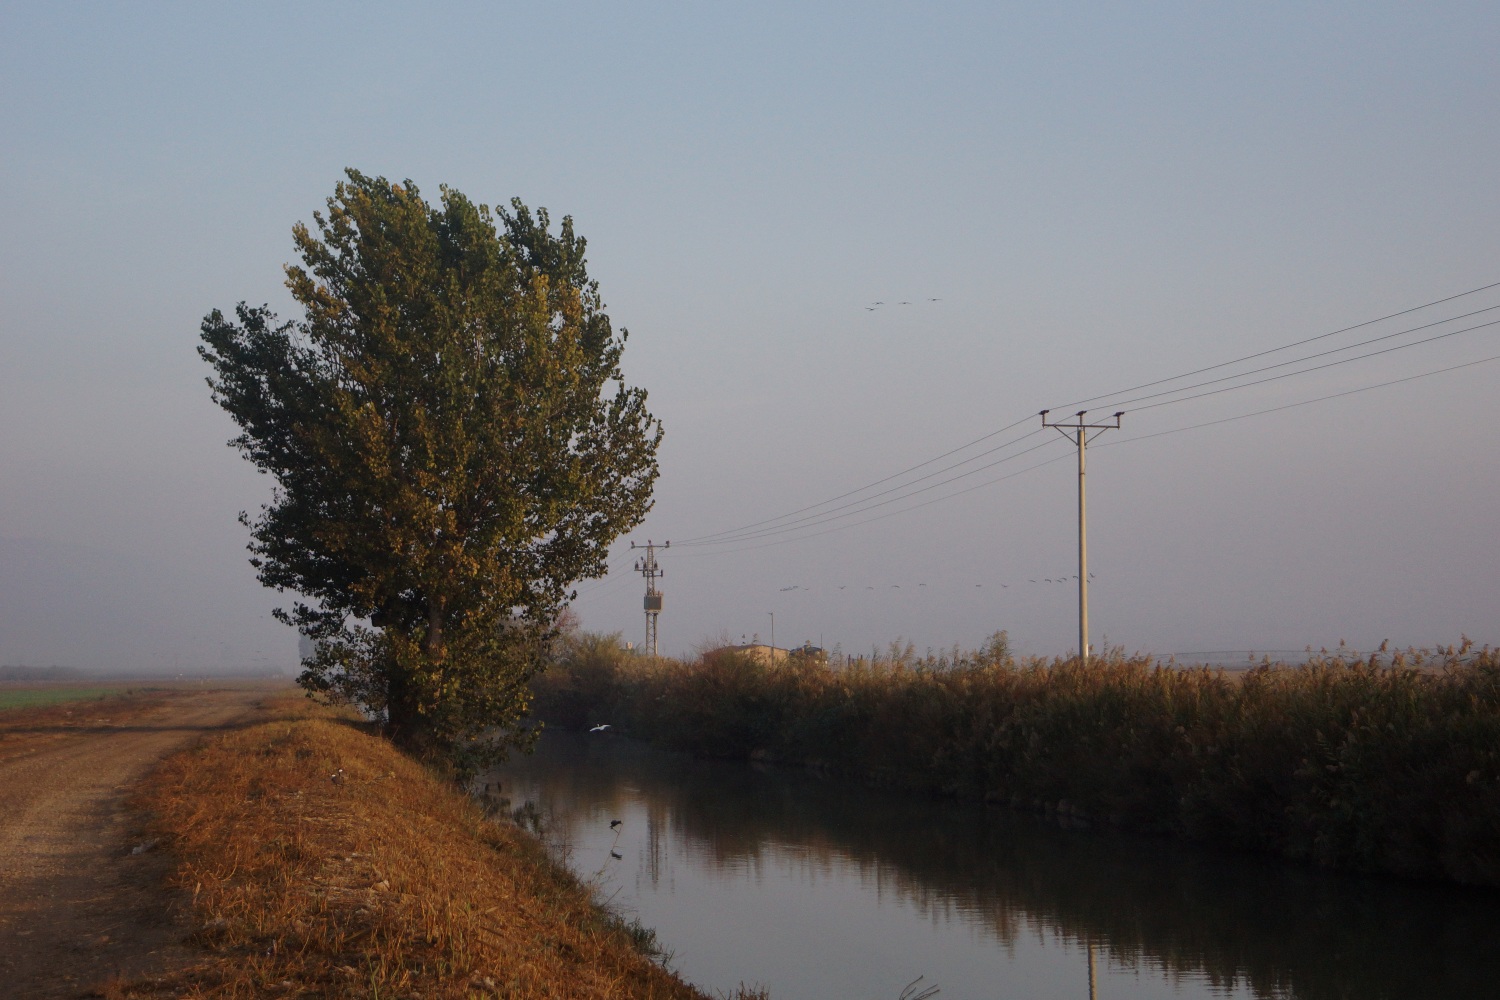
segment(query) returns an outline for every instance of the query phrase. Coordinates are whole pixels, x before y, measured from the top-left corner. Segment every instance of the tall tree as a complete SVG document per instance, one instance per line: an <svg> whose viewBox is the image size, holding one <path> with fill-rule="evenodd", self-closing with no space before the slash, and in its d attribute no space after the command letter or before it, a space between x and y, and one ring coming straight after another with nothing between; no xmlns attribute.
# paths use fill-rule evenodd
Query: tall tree
<svg viewBox="0 0 1500 1000"><path fill-rule="evenodd" d="M545 209L532 214L519 200L495 214L445 186L439 205L428 204L410 181L398 184L349 170L311 229L299 222L293 232L301 264L286 267L287 285L304 318L282 323L266 307L237 306L235 321L215 310L203 320L199 353L213 367L212 394L243 431L230 443L277 483L272 500L250 519L252 560L264 585L304 597L277 615L317 640L299 681L308 690L349 698L381 713L394 739L472 766L523 737L515 725L526 710L526 687L576 580L603 575L608 543L641 521L651 504L661 426L647 410L645 390L625 385L619 366L627 332L613 330L569 217L554 235Z"/></svg>

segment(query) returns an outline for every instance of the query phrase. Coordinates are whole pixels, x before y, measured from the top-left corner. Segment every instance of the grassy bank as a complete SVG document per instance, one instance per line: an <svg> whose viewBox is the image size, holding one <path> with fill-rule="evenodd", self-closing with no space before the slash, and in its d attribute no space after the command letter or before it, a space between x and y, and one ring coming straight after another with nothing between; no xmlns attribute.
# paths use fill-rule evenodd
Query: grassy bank
<svg viewBox="0 0 1500 1000"><path fill-rule="evenodd" d="M507 822L488 821L475 803L354 721L291 697L273 705L273 720L221 736L165 762L139 798L155 836L177 861L176 876L203 961L162 979L118 986L116 996L439 998L477 997L706 999L636 949L640 936L594 905L586 889L550 860L535 840Z"/></svg>
<svg viewBox="0 0 1500 1000"><path fill-rule="evenodd" d="M1157 667L1149 658L1103 657L1084 667L1072 660L1013 660L998 643L987 652L919 659L897 655L835 670L815 661L794 659L772 665L739 655L719 654L688 662L623 656L609 637L575 636L536 687L538 716L570 727L606 721L627 733L700 754L773 760L822 768L886 784L1061 812L1078 819L1223 843L1341 868L1500 886L1500 651L1459 648L1365 659L1326 654L1301 667L1267 664L1242 673Z"/></svg>

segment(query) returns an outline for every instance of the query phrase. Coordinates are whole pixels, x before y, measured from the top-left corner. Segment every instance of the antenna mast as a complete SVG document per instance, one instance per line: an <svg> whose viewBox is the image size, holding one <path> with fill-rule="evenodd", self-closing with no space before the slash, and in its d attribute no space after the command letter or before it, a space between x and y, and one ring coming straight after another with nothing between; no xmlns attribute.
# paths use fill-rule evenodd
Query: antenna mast
<svg viewBox="0 0 1500 1000"><path fill-rule="evenodd" d="M662 607L662 595L656 586L656 579L665 575L657 564L655 552L657 546L649 539L643 547L631 542L631 549L644 549L644 556L637 560L634 567L646 580L644 607L646 619L646 636L645 647L647 654L654 658L658 656L658 634L657 619ZM663 544L662 548L670 548L670 540Z"/></svg>

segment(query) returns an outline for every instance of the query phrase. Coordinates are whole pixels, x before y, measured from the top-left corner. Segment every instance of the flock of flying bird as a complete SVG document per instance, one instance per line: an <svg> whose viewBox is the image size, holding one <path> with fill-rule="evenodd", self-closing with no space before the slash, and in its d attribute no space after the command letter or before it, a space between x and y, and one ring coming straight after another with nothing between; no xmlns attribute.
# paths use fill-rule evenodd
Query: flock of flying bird
<svg viewBox="0 0 1500 1000"><path fill-rule="evenodd" d="M866 311L875 311L888 305L908 306L908 305L918 304L910 300L897 301L889 304L881 300L865 306ZM931 297L924 300L929 303L942 301L940 298Z"/></svg>
<svg viewBox="0 0 1500 1000"><path fill-rule="evenodd" d="M1070 576L1063 575L1053 578L1045 578L1028 579L1027 584L1039 584L1070 583L1078 580L1077 573ZM779 591L784 593L798 591L811 593L816 589L799 585L780 587ZM902 589L900 584L892 584L881 587L867 585L863 589L869 591L885 589ZM847 584L832 588L840 591L851 589ZM1091 582L1098 577L1095 573L1091 572L1087 576ZM914 585L919 588L924 588L929 585L923 581ZM1011 584L1005 583L997 585L1002 588L1009 588ZM974 588L983 588L985 584L975 583Z"/></svg>

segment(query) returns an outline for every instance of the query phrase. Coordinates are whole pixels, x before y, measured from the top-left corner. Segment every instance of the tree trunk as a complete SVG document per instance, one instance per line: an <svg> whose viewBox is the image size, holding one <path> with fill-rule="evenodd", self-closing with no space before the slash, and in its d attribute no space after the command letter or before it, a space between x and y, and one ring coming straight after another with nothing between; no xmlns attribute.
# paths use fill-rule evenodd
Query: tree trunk
<svg viewBox="0 0 1500 1000"><path fill-rule="evenodd" d="M421 750L426 743L426 726L408 677L403 670L395 669L387 679L387 697L385 735L397 745L410 750Z"/></svg>
<svg viewBox="0 0 1500 1000"><path fill-rule="evenodd" d="M443 626L444 609L441 601L431 600L428 606L428 627L423 646L425 654L436 664L441 664L445 658Z"/></svg>

